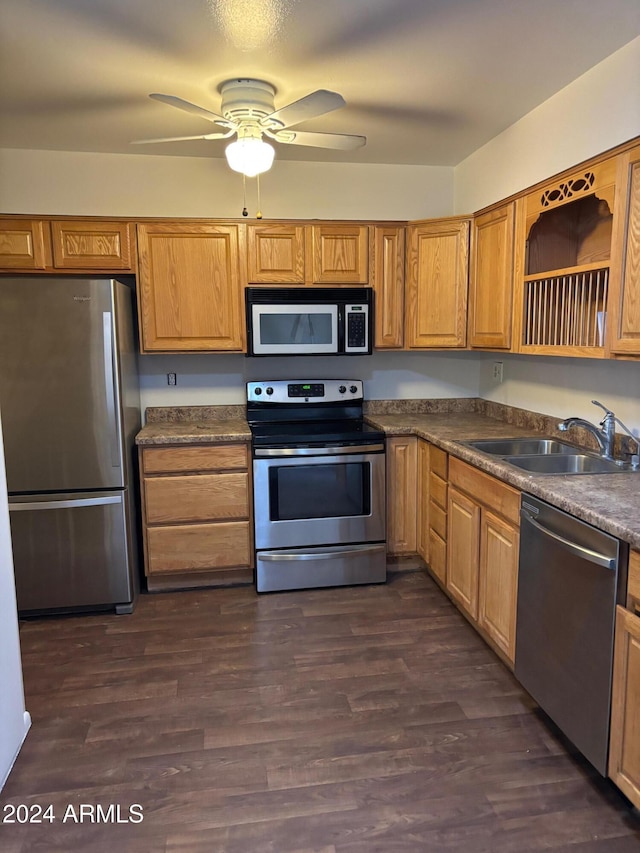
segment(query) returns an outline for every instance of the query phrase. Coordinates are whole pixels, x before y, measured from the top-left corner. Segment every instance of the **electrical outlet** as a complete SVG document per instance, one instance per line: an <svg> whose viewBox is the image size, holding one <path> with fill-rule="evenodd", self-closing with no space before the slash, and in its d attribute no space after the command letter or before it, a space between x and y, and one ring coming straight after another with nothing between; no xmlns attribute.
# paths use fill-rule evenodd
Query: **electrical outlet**
<svg viewBox="0 0 640 853"><path fill-rule="evenodd" d="M497 361L493 363L492 377L495 382L500 383L503 381L503 362Z"/></svg>
<svg viewBox="0 0 640 853"><path fill-rule="evenodd" d="M177 383L177 374L175 373L168 373L167 376L167 384L170 386L175 386Z"/></svg>

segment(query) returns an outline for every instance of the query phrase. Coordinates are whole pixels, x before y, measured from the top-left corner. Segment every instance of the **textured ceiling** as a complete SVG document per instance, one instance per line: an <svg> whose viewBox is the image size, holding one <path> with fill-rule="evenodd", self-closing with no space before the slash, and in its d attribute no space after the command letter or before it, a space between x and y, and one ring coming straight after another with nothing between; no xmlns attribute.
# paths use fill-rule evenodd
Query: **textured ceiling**
<svg viewBox="0 0 640 853"><path fill-rule="evenodd" d="M316 148L278 146L278 157L287 160L404 164L454 165L591 67L640 34L640 0L432 0L132 0L0 0L0 147L190 156L221 157L227 141L204 141L132 146L134 139L209 133L217 126L147 98L150 92L170 93L219 113L219 84L232 77L255 77L275 84L277 108L320 88L336 90L346 98L347 107L296 127L301 130L364 134L368 145L353 152L327 152Z"/></svg>

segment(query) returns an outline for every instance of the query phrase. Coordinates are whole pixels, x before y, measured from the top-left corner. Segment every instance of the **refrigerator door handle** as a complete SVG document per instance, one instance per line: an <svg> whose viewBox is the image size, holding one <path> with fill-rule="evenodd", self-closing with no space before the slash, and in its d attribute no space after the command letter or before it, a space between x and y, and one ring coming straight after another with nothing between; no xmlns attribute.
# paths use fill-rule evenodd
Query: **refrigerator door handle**
<svg viewBox="0 0 640 853"><path fill-rule="evenodd" d="M103 337L104 371L107 417L109 423L114 425L111 442L111 455L112 467L119 468L121 464L119 450L121 442L119 418L116 413L116 395L115 374L113 360L113 337L112 316L111 312L103 312Z"/></svg>
<svg viewBox="0 0 640 853"><path fill-rule="evenodd" d="M9 503L9 512L40 510L49 509L59 509L95 506L122 503L123 499L122 495L112 496L65 500L39 501Z"/></svg>

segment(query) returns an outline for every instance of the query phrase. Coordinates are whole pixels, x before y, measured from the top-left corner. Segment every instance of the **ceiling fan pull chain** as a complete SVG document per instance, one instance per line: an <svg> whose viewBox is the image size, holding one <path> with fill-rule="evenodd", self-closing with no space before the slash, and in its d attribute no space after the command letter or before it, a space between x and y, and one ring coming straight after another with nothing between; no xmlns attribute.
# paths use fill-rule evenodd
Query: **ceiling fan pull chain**
<svg viewBox="0 0 640 853"><path fill-rule="evenodd" d="M246 176L247 175L243 174L243 202L242 217L248 217L248 211L246 205Z"/></svg>
<svg viewBox="0 0 640 853"><path fill-rule="evenodd" d="M261 221L262 217L261 207L260 192L260 177L259 173L256 177L257 185L257 206L258 208L256 214L256 218Z"/></svg>

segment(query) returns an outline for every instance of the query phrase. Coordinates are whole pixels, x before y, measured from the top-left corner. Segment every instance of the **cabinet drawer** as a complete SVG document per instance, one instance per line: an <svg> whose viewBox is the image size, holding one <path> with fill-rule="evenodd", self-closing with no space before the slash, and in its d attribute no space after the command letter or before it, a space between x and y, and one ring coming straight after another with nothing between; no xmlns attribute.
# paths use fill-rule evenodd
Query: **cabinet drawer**
<svg viewBox="0 0 640 853"><path fill-rule="evenodd" d="M169 572L193 571L251 565L249 522L228 522L224 523L148 528L147 533L147 570L149 574Z"/></svg>
<svg viewBox="0 0 640 853"><path fill-rule="evenodd" d="M432 573L444 584L446 581L446 561L447 557L446 550L447 548L446 543L432 528L429 532L429 563Z"/></svg>
<svg viewBox="0 0 640 853"><path fill-rule="evenodd" d="M430 527L439 535L442 540L446 541L447 535L447 514L442 508L431 502L430 504L429 513Z"/></svg>
<svg viewBox="0 0 640 853"><path fill-rule="evenodd" d="M631 550L629 554L628 589L627 600L627 606L630 610L634 610L640 613L640 552Z"/></svg>
<svg viewBox="0 0 640 853"><path fill-rule="evenodd" d="M460 460L452 457L449 463L449 482L460 490L473 497L481 504L488 507L519 527L520 492Z"/></svg>
<svg viewBox="0 0 640 853"><path fill-rule="evenodd" d="M447 482L432 471L430 476L429 485L429 493L431 501L446 510L447 502Z"/></svg>
<svg viewBox="0 0 640 853"><path fill-rule="evenodd" d="M247 469L248 465L248 448L246 444L228 445L222 445L216 446L178 446L151 448L143 448L142 459L142 469L144 474L196 471Z"/></svg>
<svg viewBox="0 0 640 853"><path fill-rule="evenodd" d="M448 477L448 462L447 453L439 448L432 445L430 448L430 466L431 472L437 474L440 478L446 482Z"/></svg>
<svg viewBox="0 0 640 853"><path fill-rule="evenodd" d="M226 474L198 475L179 477L160 477L146 478L144 483L146 520L148 524L161 524L173 522L213 520L218 519L244 519L249 517L248 484L248 473L230 473Z"/></svg>

